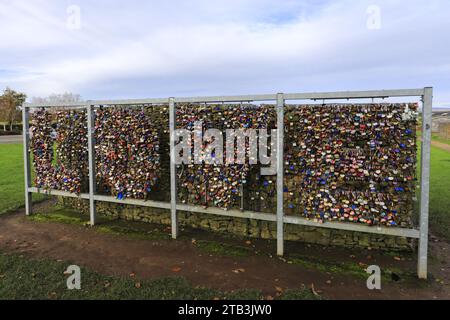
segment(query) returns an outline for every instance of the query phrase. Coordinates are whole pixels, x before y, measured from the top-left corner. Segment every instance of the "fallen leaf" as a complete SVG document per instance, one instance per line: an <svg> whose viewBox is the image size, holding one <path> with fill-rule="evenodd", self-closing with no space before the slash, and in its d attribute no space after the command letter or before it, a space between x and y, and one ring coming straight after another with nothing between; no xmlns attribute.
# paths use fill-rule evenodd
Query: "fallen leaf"
<svg viewBox="0 0 450 320"><path fill-rule="evenodd" d="M130 276L131 277L135 277L136 276L135 273L130 273L129 277Z"/></svg>
<svg viewBox="0 0 450 320"><path fill-rule="evenodd" d="M245 242L247 245L251 245L253 243L251 241L247 241Z"/></svg>
<svg viewBox="0 0 450 320"><path fill-rule="evenodd" d="M403 260L401 258L401 257L396 256L395 258L394 256L394 260L399 261Z"/></svg>
<svg viewBox="0 0 450 320"><path fill-rule="evenodd" d="M142 283L139 282L135 283L135 287L139 289L140 287L141 289L141 284Z"/></svg>
<svg viewBox="0 0 450 320"><path fill-rule="evenodd" d="M266 300L270 301L274 300L273 296L270 296L270 295L266 297Z"/></svg>
<svg viewBox="0 0 450 320"><path fill-rule="evenodd" d="M315 284L311 284L311 289L312 293L316 296L320 296L319 293L315 290L314 285Z"/></svg>
<svg viewBox="0 0 450 320"><path fill-rule="evenodd" d="M333 281L329 280L325 282L329 285L333 284L332 283L332 282Z"/></svg>
<svg viewBox="0 0 450 320"><path fill-rule="evenodd" d="M179 267L175 267L170 270L173 272L180 272L182 269Z"/></svg>
<svg viewBox="0 0 450 320"><path fill-rule="evenodd" d="M233 270L231 271L237 274L246 272L245 271L245 269L244 268L240 268L238 269Z"/></svg>
<svg viewBox="0 0 450 320"><path fill-rule="evenodd" d="M276 286L275 288L277 292L283 292L284 291L283 288Z"/></svg>

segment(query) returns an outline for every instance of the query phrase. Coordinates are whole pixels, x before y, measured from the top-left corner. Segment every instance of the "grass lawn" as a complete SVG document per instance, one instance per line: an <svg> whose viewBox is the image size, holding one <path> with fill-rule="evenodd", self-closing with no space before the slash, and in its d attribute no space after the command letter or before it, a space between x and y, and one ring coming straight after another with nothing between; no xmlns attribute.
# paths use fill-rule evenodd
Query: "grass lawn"
<svg viewBox="0 0 450 320"><path fill-rule="evenodd" d="M10 145L0 145L0 214L15 210L23 206L24 206L24 180L23 157L23 149L21 144L14 144ZM44 195L33 195L33 200L38 201L43 199Z"/></svg>
<svg viewBox="0 0 450 320"><path fill-rule="evenodd" d="M450 153L435 147L432 147L431 160L431 172L430 195L430 223L432 231L450 241Z"/></svg>
<svg viewBox="0 0 450 320"><path fill-rule="evenodd" d="M449 145L450 145L450 140L446 139L443 138L438 135L434 134L433 133L432 140L434 141L442 143Z"/></svg>

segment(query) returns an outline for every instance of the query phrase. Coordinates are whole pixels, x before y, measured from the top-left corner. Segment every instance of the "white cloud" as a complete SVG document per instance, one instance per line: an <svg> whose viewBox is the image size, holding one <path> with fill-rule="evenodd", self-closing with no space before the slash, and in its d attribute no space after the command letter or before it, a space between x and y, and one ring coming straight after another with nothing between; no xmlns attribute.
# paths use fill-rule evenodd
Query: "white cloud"
<svg viewBox="0 0 450 320"><path fill-rule="evenodd" d="M66 29L66 6L49 0L29 1L0 1L0 29L7 31L0 34L0 87L8 85L27 92L30 96L65 91L80 93L85 98L147 97L192 94L220 94L291 91L316 91L436 86L436 101L450 101L450 60L450 45L446 39L450 30L448 15L450 8L448 1L359 1L280 1L272 0L167 2L119 1L80 1L82 29L76 32ZM369 30L366 26L368 5L377 4L381 10L381 30Z"/></svg>

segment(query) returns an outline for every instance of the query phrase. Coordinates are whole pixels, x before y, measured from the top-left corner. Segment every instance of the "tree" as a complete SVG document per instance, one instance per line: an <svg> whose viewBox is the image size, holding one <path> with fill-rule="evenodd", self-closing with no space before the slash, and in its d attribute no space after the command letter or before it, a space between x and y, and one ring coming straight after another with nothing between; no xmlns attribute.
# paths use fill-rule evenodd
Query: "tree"
<svg viewBox="0 0 450 320"><path fill-rule="evenodd" d="M9 88L6 88L2 96L0 96L0 121L6 122L10 127L11 132L14 123L20 122L21 118L21 111L17 108L24 103L26 99L26 95L23 93L17 92Z"/></svg>

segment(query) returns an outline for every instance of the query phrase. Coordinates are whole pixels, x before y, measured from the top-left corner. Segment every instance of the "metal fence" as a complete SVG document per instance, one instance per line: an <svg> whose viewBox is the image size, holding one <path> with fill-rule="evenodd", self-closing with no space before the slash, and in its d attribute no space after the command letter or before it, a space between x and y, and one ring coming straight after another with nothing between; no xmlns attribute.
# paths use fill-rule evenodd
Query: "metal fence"
<svg viewBox="0 0 450 320"><path fill-rule="evenodd" d="M226 96L154 99L89 101L76 103L35 104L24 104L23 109L23 131L25 182L25 202L27 215L32 214L32 193L39 193L44 192L51 195L85 199L89 200L90 212L90 222L93 226L96 221L96 213L95 202L107 202L166 209L171 210L172 238L177 238L179 234L177 212L182 211L277 222L277 255L284 256L284 224L290 224L384 235L418 239L418 275L422 280L427 278L428 235L429 215L430 158L431 140L433 87L418 89L333 92L321 93L308 93ZM176 172L176 162L171 160L170 169L171 203L130 199L119 200L111 196L98 195L95 191L95 173L94 108L101 106L127 106L148 104L152 105L169 104L170 147L171 159L174 159L176 119L176 103L226 103L253 102L256 101L276 101L277 123L278 127L277 144L277 206L276 215L258 212L237 210L225 210L218 208L208 208L177 203ZM420 97L423 103L422 142L420 184L420 220L418 229L412 229L389 227L373 227L349 223L330 222L322 223L311 221L301 217L285 216L283 207L284 177L284 109L286 101L293 100L324 100L392 98L399 97ZM43 191L31 185L31 171L29 151L29 111L34 108L87 108L87 113L89 172L89 193L78 195L55 190L49 190Z"/></svg>

